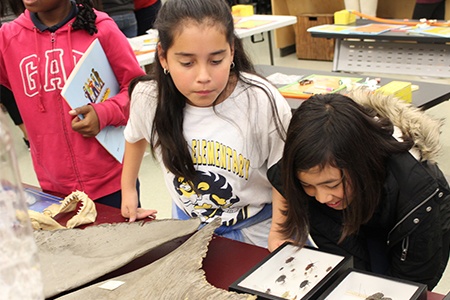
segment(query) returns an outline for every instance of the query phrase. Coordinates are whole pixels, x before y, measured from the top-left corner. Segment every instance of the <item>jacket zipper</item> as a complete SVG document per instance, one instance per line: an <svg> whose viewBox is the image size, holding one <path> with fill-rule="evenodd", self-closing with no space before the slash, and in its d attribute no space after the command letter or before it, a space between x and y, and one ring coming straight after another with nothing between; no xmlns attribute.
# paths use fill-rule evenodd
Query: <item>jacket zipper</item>
<svg viewBox="0 0 450 300"><path fill-rule="evenodd" d="M407 214L398 222L396 224L390 231L388 234L388 236L390 236L393 231L406 219L420 207L427 202L433 197L436 195L439 190L439 188L438 188L430 195L418 205ZM389 244L389 238L388 239L388 246Z"/></svg>
<svg viewBox="0 0 450 300"><path fill-rule="evenodd" d="M407 237L403 239L402 244L402 252L400 260L403 261L407 260L406 259L407 254L409 246L409 236L405 236Z"/></svg>
<svg viewBox="0 0 450 300"><path fill-rule="evenodd" d="M389 238L392 232L402 223L413 213L420 207L430 200L432 198L438 193L439 189L438 187L434 192L413 209L398 222L396 224L389 232L388 234L387 245L391 244L390 243L390 239ZM403 262L406 258L406 256L408 249L409 245L409 237L406 237L408 239L405 243L405 239L403 240L402 245L402 253L401 258Z"/></svg>
<svg viewBox="0 0 450 300"><path fill-rule="evenodd" d="M439 188L437 188L434 192L418 205L405 216L389 231L387 243L389 246L389 237L394 230L402 223L413 213L420 207L430 200L432 198L439 192ZM409 236L407 236L403 239L402 244L402 253L400 257L401 262L406 260L406 255L408 254L409 242Z"/></svg>
<svg viewBox="0 0 450 300"><path fill-rule="evenodd" d="M74 156L75 156L73 151L71 142L70 142L68 133L67 132L67 128L65 124L64 117L62 120L62 126L67 143L68 148L70 152L70 155L72 163L77 180L80 187L84 189L84 185L80 180L81 176L79 171L77 167L76 161L74 160ZM56 32L51 32L51 38L52 50L56 49L55 48L56 36ZM63 113L63 110L61 102L59 105L59 109L61 110L61 113ZM61 95L59 100L61 100L62 96Z"/></svg>

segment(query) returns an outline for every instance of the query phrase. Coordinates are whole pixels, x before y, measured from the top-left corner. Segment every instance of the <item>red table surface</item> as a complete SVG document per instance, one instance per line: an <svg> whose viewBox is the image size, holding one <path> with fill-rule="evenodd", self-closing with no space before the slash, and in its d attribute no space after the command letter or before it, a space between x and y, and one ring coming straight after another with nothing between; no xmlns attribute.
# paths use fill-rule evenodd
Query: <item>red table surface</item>
<svg viewBox="0 0 450 300"><path fill-rule="evenodd" d="M270 253L267 249L214 235L209 245L207 254L203 261L203 269L205 273L207 281L214 286L220 288L227 290L230 285L248 271L264 259ZM138 258L127 265L115 271L109 273L88 284L81 287L85 287L95 282L99 282L105 280L130 272L153 262L171 252L189 238L189 235L166 243ZM119 209L105 205L96 203L97 213L98 213L96 221L88 226L106 223L113 223L124 222L125 218L122 217ZM56 220L63 225L72 217L74 213L68 213L57 216ZM442 300L445 296L432 292L427 292L427 300ZM57 297L66 293L64 293L56 296Z"/></svg>

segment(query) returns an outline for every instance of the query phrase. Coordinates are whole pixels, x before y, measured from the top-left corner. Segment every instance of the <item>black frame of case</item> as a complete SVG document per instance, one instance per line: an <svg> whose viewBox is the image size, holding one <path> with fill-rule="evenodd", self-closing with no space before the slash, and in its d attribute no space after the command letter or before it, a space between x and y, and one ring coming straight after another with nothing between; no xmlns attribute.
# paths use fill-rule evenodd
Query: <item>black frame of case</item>
<svg viewBox="0 0 450 300"><path fill-rule="evenodd" d="M427 285L406 280L398 278L391 277L366 271L360 270L353 268L348 268L344 273L340 275L338 279L333 282L331 286L328 287L324 293L317 298L317 300L323 300L336 289L336 288L350 273L354 272L381 278L396 282L412 285L417 287L417 291L411 296L410 300L427 300Z"/></svg>
<svg viewBox="0 0 450 300"><path fill-rule="evenodd" d="M298 299L299 300L317 299L317 297L323 293L348 269L353 267L353 256L345 256L337 255L344 257L324 278L317 283L315 285L306 295ZM265 300L285 300L287 299L259 291L240 286L239 283L240 283L276 255L283 249L288 246L296 247L291 242L286 242L273 252L271 253L259 263L239 278L229 286L229 291L231 291L256 295L258 299ZM313 247L306 246L302 247L305 248L323 253L328 253L336 256L337 254L332 253L320 250Z"/></svg>

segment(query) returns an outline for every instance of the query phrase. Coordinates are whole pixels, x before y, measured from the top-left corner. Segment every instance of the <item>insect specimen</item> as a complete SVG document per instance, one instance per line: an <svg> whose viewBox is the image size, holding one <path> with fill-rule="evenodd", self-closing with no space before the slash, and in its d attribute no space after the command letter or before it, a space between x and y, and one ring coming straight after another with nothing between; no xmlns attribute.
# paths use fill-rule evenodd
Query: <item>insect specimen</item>
<svg viewBox="0 0 450 300"><path fill-rule="evenodd" d="M280 296L283 298L289 298L289 293L291 292L287 291L285 292Z"/></svg>
<svg viewBox="0 0 450 300"><path fill-rule="evenodd" d="M317 262L312 262L305 267L305 271L304 274L306 275L309 273L307 272L312 272L312 271L315 266L315 263Z"/></svg>
<svg viewBox="0 0 450 300"><path fill-rule="evenodd" d="M331 271L332 267L333 266L329 266L326 270L326 272L327 272Z"/></svg>
<svg viewBox="0 0 450 300"><path fill-rule="evenodd" d="M309 280L305 280L301 282L299 287L302 288L303 288L307 287L310 283L310 281Z"/></svg>
<svg viewBox="0 0 450 300"><path fill-rule="evenodd" d="M364 299L367 300L392 300L391 298L385 297L384 298L384 294L380 292L378 292L374 294L369 296L366 298Z"/></svg>
<svg viewBox="0 0 450 300"><path fill-rule="evenodd" d="M311 269L315 266L315 261L314 263L312 262L305 267L305 271L307 271Z"/></svg>
<svg viewBox="0 0 450 300"><path fill-rule="evenodd" d="M293 261L294 259L294 257L290 257L286 259L285 263L289 263Z"/></svg>
<svg viewBox="0 0 450 300"><path fill-rule="evenodd" d="M280 275L276 280L276 281L274 282L283 284L285 283L286 275Z"/></svg>

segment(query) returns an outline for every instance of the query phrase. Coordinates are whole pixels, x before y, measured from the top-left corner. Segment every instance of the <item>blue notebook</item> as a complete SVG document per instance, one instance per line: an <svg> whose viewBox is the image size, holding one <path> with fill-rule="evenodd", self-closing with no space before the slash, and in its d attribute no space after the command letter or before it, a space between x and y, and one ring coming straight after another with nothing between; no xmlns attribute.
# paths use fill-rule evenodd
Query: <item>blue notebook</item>
<svg viewBox="0 0 450 300"><path fill-rule="evenodd" d="M72 109L83 106L90 103L100 103L117 94L120 90L120 86L110 65L106 55L98 39L95 39L80 59L67 80L61 93L64 98ZM103 147L117 160L122 164L125 145L125 139L123 133L125 126L107 126L98 133L96 138Z"/></svg>

